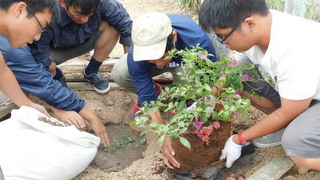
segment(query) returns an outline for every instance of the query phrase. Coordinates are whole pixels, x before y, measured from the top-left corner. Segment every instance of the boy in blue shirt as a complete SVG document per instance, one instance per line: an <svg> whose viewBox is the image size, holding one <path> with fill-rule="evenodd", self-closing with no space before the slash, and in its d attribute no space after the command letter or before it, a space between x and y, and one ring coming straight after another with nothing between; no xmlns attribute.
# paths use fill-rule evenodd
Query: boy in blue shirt
<svg viewBox="0 0 320 180"><path fill-rule="evenodd" d="M215 55L210 57L211 61L216 61L216 54L212 43L210 39L193 20L183 15L169 14L168 15L157 12L152 12L140 16L133 24L132 33L133 46L129 50L128 54L124 55L115 65L112 71L112 75L116 83L133 93L138 93L139 102L136 103L131 111L132 114L139 110L140 106L151 101L157 100L158 94L161 93L161 89L159 85L153 83L152 77L167 72L172 72L174 82L182 82L176 72L182 72L181 63L181 57L177 57L169 59L165 59L169 51L175 48L179 50L194 47L198 44L209 52L209 53ZM179 168L179 163L173 158L174 152L171 143L170 137L166 137L163 144L163 152L166 157L165 162L168 167L173 168L172 165ZM162 118L159 111L151 111L150 113L152 120L162 123Z"/></svg>
<svg viewBox="0 0 320 180"><path fill-rule="evenodd" d="M55 66L66 61L94 50L92 57L87 67L84 69L83 74L86 79L93 84L94 89L100 93L107 93L110 89L110 84L99 72L99 68L103 62L109 55L118 41L123 45L124 51L126 53L131 45L132 41L131 36L132 21L126 10L118 0L60 0L60 6L61 18L52 22L52 23L43 34L40 40L30 45L32 54L37 63L41 63L48 69L55 79L59 80L63 78L63 73Z"/></svg>

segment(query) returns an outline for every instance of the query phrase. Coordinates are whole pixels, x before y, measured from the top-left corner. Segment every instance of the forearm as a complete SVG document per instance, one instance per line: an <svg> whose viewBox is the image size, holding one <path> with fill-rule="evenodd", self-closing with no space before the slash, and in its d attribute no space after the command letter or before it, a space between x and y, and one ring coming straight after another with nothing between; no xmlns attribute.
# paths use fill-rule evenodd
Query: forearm
<svg viewBox="0 0 320 180"><path fill-rule="evenodd" d="M101 142L105 147L110 145L110 144L106 130L105 126L99 118L91 111L88 108L84 107L79 113L82 118L90 122L91 126L91 127L97 136L100 138Z"/></svg>
<svg viewBox="0 0 320 180"><path fill-rule="evenodd" d="M242 135L247 141L255 139L277 131L285 127L295 118L308 108L312 99L300 100L295 101L291 100L286 100L282 98L281 100L282 106L278 109L272 113L267 116L262 120L253 126L243 132ZM234 141L237 143L239 142Z"/></svg>
<svg viewBox="0 0 320 180"><path fill-rule="evenodd" d="M84 107L79 111L79 115L84 119L91 123L95 123L97 122L101 123L100 119L90 110L86 107Z"/></svg>
<svg viewBox="0 0 320 180"><path fill-rule="evenodd" d="M161 117L161 112L159 111L149 111L148 113L151 117L150 123L157 122L160 124L163 124L162 115Z"/></svg>
<svg viewBox="0 0 320 180"><path fill-rule="evenodd" d="M266 135L270 134L279 130L285 127L290 123L292 119L281 115L282 113L280 108L279 111L280 112L274 112L269 115L256 124L251 127L243 132L242 135L243 136L245 140L249 141Z"/></svg>

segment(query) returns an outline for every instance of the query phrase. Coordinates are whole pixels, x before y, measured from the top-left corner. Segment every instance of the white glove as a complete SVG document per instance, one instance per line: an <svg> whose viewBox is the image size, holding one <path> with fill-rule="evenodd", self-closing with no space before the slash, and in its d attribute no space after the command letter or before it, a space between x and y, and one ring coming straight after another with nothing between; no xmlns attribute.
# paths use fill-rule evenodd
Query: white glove
<svg viewBox="0 0 320 180"><path fill-rule="evenodd" d="M230 136L227 141L220 157L220 160L227 159L226 163L226 167L229 168L232 166L232 165L241 155L242 146L237 144L233 142L232 137L234 136Z"/></svg>

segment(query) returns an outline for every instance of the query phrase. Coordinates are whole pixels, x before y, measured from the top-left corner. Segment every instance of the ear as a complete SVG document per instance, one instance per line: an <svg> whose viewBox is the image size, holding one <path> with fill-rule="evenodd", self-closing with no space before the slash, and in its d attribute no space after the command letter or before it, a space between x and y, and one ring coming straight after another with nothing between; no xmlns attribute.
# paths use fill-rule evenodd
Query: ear
<svg viewBox="0 0 320 180"><path fill-rule="evenodd" d="M173 38L174 45L176 43L177 39L177 33L178 35L177 31L173 30L172 35L173 33L174 39Z"/></svg>
<svg viewBox="0 0 320 180"><path fill-rule="evenodd" d="M253 30L255 28L256 24L256 20L252 17L249 17L244 20L244 21L246 25L251 29L249 30Z"/></svg>
<svg viewBox="0 0 320 180"><path fill-rule="evenodd" d="M13 10L16 17L23 16L21 15L26 16L27 12L27 4L24 2L20 2L14 5L13 6Z"/></svg>

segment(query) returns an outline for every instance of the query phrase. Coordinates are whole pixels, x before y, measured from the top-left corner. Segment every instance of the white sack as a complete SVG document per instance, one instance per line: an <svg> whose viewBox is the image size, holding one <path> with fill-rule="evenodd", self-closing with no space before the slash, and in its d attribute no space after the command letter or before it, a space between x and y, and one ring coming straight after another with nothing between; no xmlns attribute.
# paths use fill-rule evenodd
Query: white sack
<svg viewBox="0 0 320 180"><path fill-rule="evenodd" d="M22 107L18 110L13 110L11 118L0 123L0 163L5 179L24 180L30 179L35 180L58 180L71 179L83 171L91 162L96 155L100 140L98 137L86 132L79 131L75 126L70 126L62 127L49 124L39 120L39 118L46 116L32 108L26 107Z"/></svg>

